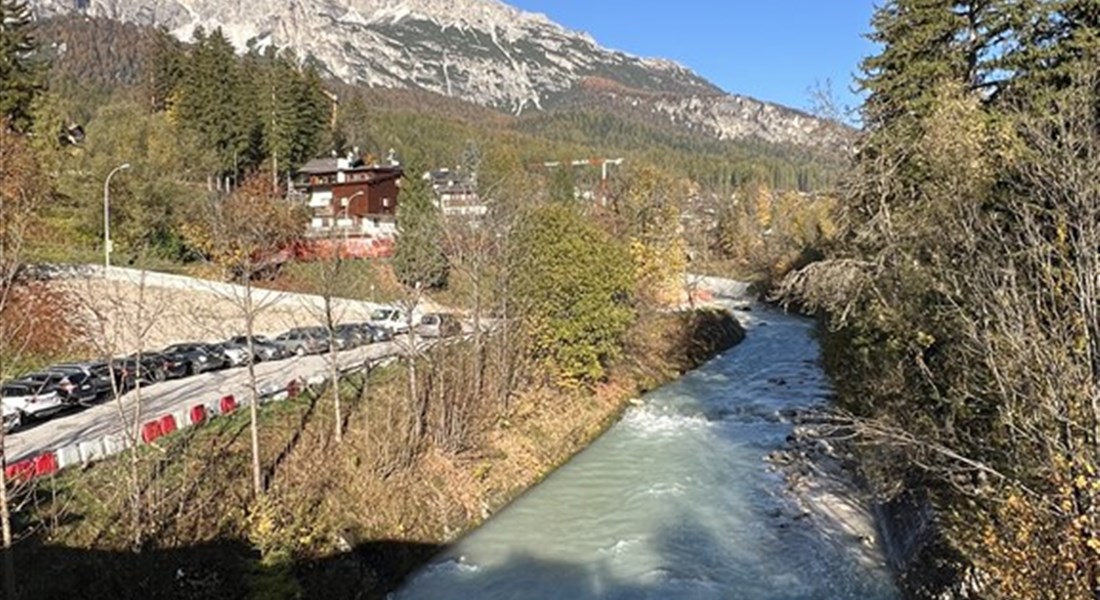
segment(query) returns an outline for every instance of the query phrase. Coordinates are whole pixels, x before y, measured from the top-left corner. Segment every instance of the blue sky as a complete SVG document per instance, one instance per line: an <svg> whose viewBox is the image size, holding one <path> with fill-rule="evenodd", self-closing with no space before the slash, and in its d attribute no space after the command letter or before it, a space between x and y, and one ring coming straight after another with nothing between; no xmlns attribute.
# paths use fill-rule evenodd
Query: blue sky
<svg viewBox="0 0 1100 600"><path fill-rule="evenodd" d="M645 0L504 0L523 9L543 13L568 28L586 31L604 46L644 56L671 58L689 67L727 91L800 108L811 108L809 88L829 80L837 101L853 108L860 100L849 91L861 57L873 52L875 47L861 36L869 30L869 22L875 4L874 0L684 0L673 2L652 2Z"/></svg>

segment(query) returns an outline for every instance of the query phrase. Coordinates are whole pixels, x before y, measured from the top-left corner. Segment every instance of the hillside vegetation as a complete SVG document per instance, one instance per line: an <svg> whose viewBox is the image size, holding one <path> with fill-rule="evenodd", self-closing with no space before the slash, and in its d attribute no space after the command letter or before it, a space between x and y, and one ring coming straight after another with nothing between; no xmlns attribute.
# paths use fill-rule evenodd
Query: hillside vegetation
<svg viewBox="0 0 1100 600"><path fill-rule="evenodd" d="M843 407L851 414L847 432L857 436L868 474L884 495L927 499L938 515L938 542L911 559L902 580L913 597L949 597L1080 600L1095 598L1100 584L1100 338L1098 249L1100 245L1100 134L1097 56L1100 22L1093 4L1077 2L940 1L890 0L875 12L873 40L883 47L864 62L862 85L869 95L862 116L868 128L841 200L843 230L821 261L787 280L788 295L827 313L826 355Z"/></svg>

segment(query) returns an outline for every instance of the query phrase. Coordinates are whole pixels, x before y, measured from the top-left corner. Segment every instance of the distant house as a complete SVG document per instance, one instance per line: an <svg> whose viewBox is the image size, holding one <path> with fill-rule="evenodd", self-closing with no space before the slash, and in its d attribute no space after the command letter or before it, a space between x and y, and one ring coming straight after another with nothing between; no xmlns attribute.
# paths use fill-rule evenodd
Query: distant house
<svg viewBox="0 0 1100 600"><path fill-rule="evenodd" d="M486 205L481 201L477 188L476 176L444 168L427 172L422 178L430 184L435 196L434 201L437 206L445 216L454 216L477 217L483 216L488 210Z"/></svg>
<svg viewBox="0 0 1100 600"><path fill-rule="evenodd" d="M308 234L315 236L338 234L348 237L368 237L391 240L396 234L396 215L403 169L398 165L367 165L357 158L323 158L310 161L298 171L296 188L306 196L311 215Z"/></svg>

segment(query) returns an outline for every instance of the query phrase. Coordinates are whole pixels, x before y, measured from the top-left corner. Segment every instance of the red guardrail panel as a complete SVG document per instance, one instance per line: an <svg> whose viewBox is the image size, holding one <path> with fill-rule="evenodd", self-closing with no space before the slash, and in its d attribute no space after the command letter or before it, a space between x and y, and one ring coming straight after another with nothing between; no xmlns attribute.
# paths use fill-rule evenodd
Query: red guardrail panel
<svg viewBox="0 0 1100 600"><path fill-rule="evenodd" d="M205 405L198 405L191 408L189 413L190 419L192 425L198 425L204 423L207 417L207 410Z"/></svg>
<svg viewBox="0 0 1100 600"><path fill-rule="evenodd" d="M221 398L219 403L220 413L223 414L227 414L235 411L238 405L233 395L228 395Z"/></svg>
<svg viewBox="0 0 1100 600"><path fill-rule="evenodd" d="M35 475L39 477L54 474L59 470L59 465L57 455L53 452L47 452L34 458L34 465Z"/></svg>
<svg viewBox="0 0 1100 600"><path fill-rule="evenodd" d="M160 420L154 420L144 424L142 428L142 438L145 443L151 443L162 436L163 434Z"/></svg>
<svg viewBox="0 0 1100 600"><path fill-rule="evenodd" d="M177 423L175 417L172 415L165 415L159 419L162 435L169 435L177 430Z"/></svg>
<svg viewBox="0 0 1100 600"><path fill-rule="evenodd" d="M7 479L14 481L27 481L34 478L35 474L35 458L29 458L8 465L5 469L5 475Z"/></svg>

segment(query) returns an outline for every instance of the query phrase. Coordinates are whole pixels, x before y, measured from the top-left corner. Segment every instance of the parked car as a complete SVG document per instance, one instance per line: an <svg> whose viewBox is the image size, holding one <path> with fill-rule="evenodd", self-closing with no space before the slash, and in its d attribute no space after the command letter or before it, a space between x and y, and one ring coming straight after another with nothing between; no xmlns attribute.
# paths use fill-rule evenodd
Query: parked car
<svg viewBox="0 0 1100 600"><path fill-rule="evenodd" d="M51 366L47 370L52 372L81 374L90 383L97 394L97 399L110 396L115 389L124 390L123 372L122 368L115 368L112 376L112 364L103 361L98 362L76 363L65 363ZM118 366L117 361L113 365ZM114 377L114 383L111 382Z"/></svg>
<svg viewBox="0 0 1100 600"><path fill-rule="evenodd" d="M169 378L169 368L179 371L179 378L186 374L185 367L180 361L155 352L149 352L140 354L141 373L143 382L153 383L162 382ZM135 363L139 362L137 353L136 354L125 357L124 361Z"/></svg>
<svg viewBox="0 0 1100 600"><path fill-rule="evenodd" d="M462 325L458 318L452 314L448 313L429 313L422 316L416 328L417 335L429 338L443 338L461 334L462 332Z"/></svg>
<svg viewBox="0 0 1100 600"><path fill-rule="evenodd" d="M247 364L252 359L246 346L242 346L237 344L219 343L214 344L206 344L207 348L210 353L220 355L225 361L227 367L237 367Z"/></svg>
<svg viewBox="0 0 1100 600"><path fill-rule="evenodd" d="M183 343L170 346L163 350L162 354L183 362L187 365L187 374L191 375L220 369L226 367L227 361L223 355L216 353L211 353L206 344L198 343Z"/></svg>
<svg viewBox="0 0 1100 600"><path fill-rule="evenodd" d="M55 387L45 384L32 381L13 380L3 384L0 388L0 401L5 406L18 412L20 423L27 418L45 418L63 410L69 406L62 398Z"/></svg>
<svg viewBox="0 0 1100 600"><path fill-rule="evenodd" d="M72 363L50 366L46 372L60 374L65 377L59 385L60 391L68 393L67 400L76 404L87 405L111 396L115 388L112 382L111 370L108 364L104 362L97 363ZM119 380L119 389L121 389L121 380Z"/></svg>
<svg viewBox="0 0 1100 600"><path fill-rule="evenodd" d="M370 324L388 330L392 334L407 333L409 328L405 313L401 309L392 307L378 308L370 315Z"/></svg>
<svg viewBox="0 0 1100 600"><path fill-rule="evenodd" d="M361 328L353 324L342 324L336 326L334 332L335 338L338 342L342 342L343 347L340 349L346 349L355 348L372 342L370 335L364 333Z"/></svg>
<svg viewBox="0 0 1100 600"><path fill-rule="evenodd" d="M365 338L371 343L389 341L393 339L393 333L389 330L367 322L355 324L360 330Z"/></svg>
<svg viewBox="0 0 1100 600"><path fill-rule="evenodd" d="M265 336L252 336L252 343L253 349L257 362L264 361L276 360L290 356L284 352L281 347ZM238 336L227 340L227 344L236 345L246 348L248 347L248 336Z"/></svg>
<svg viewBox="0 0 1100 600"><path fill-rule="evenodd" d="M112 360L111 367L114 371L116 377L119 381L119 388L124 391L132 390L139 385L144 386L163 380L163 375L158 367L152 363L148 363L145 357L139 362L136 358L126 357Z"/></svg>
<svg viewBox="0 0 1100 600"><path fill-rule="evenodd" d="M282 334L271 341L279 346L289 355L303 356L309 354L320 354L328 351L328 342L325 336L320 336L311 328L296 328Z"/></svg>
<svg viewBox="0 0 1100 600"><path fill-rule="evenodd" d="M158 381L181 378L188 374L188 364L183 360L178 357L157 352L143 355L143 362L150 368L155 368L162 376Z"/></svg>
<svg viewBox="0 0 1100 600"><path fill-rule="evenodd" d="M36 384L46 389L52 389L56 391L64 402L70 405L87 405L96 401L100 395L98 389L94 388L92 380L83 373L75 372L67 373L48 370L44 372L28 374L21 377L20 381Z"/></svg>
<svg viewBox="0 0 1100 600"><path fill-rule="evenodd" d="M0 412L2 412L2 428L5 433L11 432L22 426L22 415L19 410L6 404L0 404Z"/></svg>

